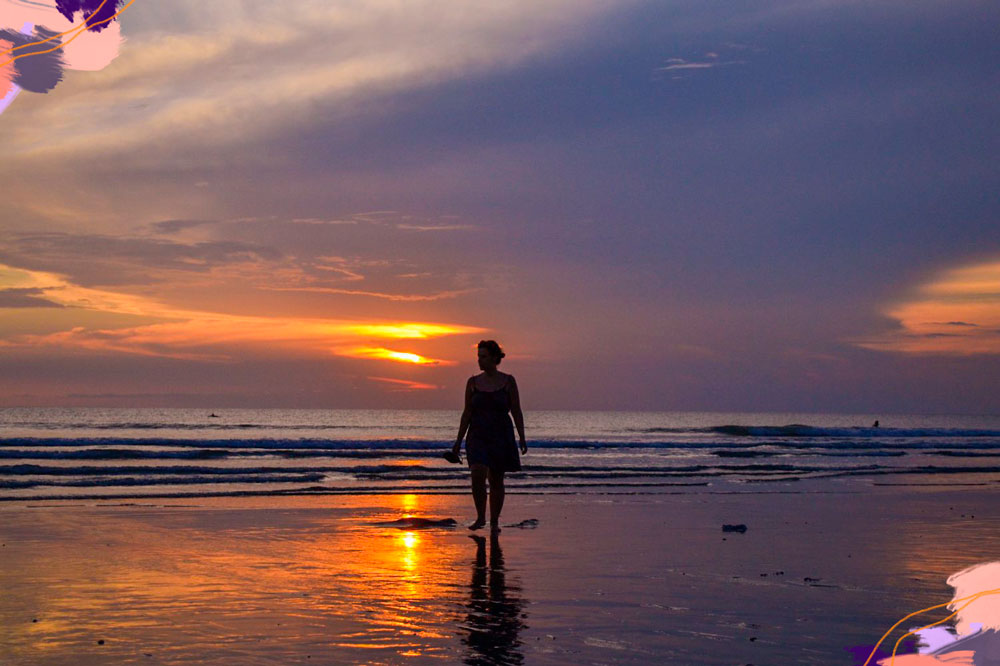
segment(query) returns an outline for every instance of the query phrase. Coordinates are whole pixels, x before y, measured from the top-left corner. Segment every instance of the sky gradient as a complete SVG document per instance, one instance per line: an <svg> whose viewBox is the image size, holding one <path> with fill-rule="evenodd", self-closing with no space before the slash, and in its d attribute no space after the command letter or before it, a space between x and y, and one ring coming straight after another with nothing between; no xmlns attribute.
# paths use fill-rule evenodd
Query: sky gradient
<svg viewBox="0 0 1000 666"><path fill-rule="evenodd" d="M458 408L479 338L496 338L509 352L501 369L516 374L526 409L603 409L997 413L1000 405L1000 148L1000 5L978 2L779 0L754 3L582 0L489 3L430 0L136 2L121 15L119 55L97 71L71 71L47 94L23 92L0 117L0 405L97 405ZM12 11L22 0L0 0L0 19Z"/></svg>

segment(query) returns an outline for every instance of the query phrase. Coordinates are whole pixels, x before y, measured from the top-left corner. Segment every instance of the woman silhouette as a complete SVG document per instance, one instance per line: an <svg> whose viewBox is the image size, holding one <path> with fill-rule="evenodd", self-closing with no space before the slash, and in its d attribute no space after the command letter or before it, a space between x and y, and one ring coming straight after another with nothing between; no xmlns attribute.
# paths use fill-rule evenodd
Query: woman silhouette
<svg viewBox="0 0 1000 666"><path fill-rule="evenodd" d="M480 374L470 377L466 384L465 403L457 438L452 450L457 457L465 437L467 458L471 473L472 492L478 519L468 527L473 530L484 528L487 499L487 478L489 482L490 530L495 533L500 531L499 520L505 497L504 474L510 471L519 471L521 467L512 424L508 413L512 416L519 438L521 453L526 453L523 416L520 406L518 391L514 376L497 371L497 367L505 355L498 343L492 340L479 341L477 349Z"/></svg>

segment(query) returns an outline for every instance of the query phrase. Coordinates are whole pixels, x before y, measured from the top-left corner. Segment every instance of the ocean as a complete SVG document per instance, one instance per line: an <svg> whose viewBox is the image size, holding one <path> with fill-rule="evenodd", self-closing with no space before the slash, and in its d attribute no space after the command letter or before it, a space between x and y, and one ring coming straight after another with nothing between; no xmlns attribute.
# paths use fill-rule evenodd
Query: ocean
<svg viewBox="0 0 1000 666"><path fill-rule="evenodd" d="M18 501L205 497L212 496L398 493L467 493L469 475L464 465L450 465L440 456L455 440L460 414L455 411L234 409L0 408L0 501ZM992 486L1000 482L1000 416L792 414L748 413L535 411L525 414L529 453L522 457L523 472L508 475L508 493L636 494L712 491L761 491L794 489L811 479L825 478L846 488L872 485Z"/></svg>

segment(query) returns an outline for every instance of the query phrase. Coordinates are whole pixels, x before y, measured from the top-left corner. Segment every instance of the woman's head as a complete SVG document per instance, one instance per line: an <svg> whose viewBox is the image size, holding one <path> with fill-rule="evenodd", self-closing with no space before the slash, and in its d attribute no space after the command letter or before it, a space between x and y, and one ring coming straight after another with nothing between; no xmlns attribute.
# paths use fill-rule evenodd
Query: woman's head
<svg viewBox="0 0 1000 666"><path fill-rule="evenodd" d="M477 346L480 368L483 369L484 362L489 365L494 366L498 366L505 355L500 346L495 340L481 340Z"/></svg>

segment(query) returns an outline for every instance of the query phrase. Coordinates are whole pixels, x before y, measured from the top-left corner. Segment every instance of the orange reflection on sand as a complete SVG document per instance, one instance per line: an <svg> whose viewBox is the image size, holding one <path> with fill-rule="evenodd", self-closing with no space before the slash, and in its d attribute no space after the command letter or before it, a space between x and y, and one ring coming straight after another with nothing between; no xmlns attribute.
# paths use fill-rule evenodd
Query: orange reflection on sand
<svg viewBox="0 0 1000 666"><path fill-rule="evenodd" d="M331 519L327 511L311 508L283 513L200 510L174 511L165 523L157 509L95 513L88 529L75 538L59 541L42 557L27 547L15 551L8 542L9 563L18 573L16 588L5 589L0 607L31 608L40 620L15 634L10 649L36 658L57 657L94 645L95 638L113 637L103 647L111 664L129 661L139 641L149 653L169 654L180 631L193 647L211 644L218 663L246 663L245 645L265 641L275 655L274 663L292 663L303 647L338 657L318 663L394 663L403 652L432 656L454 655L454 628L466 593L455 586L455 577L469 557L469 545L449 530L399 530L370 522L425 510L418 495L400 495L373 517L369 498L343 498L337 511L344 517ZM366 512L355 521L349 517L352 501Z"/></svg>
<svg viewBox="0 0 1000 666"><path fill-rule="evenodd" d="M4 579L4 594L0 596L0 617L19 617L16 627L0 627L0 642L16 662L91 663L74 657L96 648L95 639L109 639L99 648L105 664L134 661L137 647L167 663L264 663L301 662L304 654L312 654L311 663L399 663L401 657L416 655L449 663L459 663L463 652L477 663L522 663L519 635L524 627L524 605L516 581L507 581L499 542L474 541L451 529L397 529L390 524L404 513L439 519L454 511L453 501L409 494L379 497L345 496L324 507L314 498L286 498L281 507L245 504L229 507L112 507L80 509L78 515L10 513L4 516L7 532L5 570L18 572ZM32 540L11 539L10 534L32 534Z"/></svg>
<svg viewBox="0 0 1000 666"><path fill-rule="evenodd" d="M403 589L406 595L411 598L419 597L422 591L420 585L421 561L421 535L418 531L408 530L399 534L396 540L397 555L402 568L406 575ZM419 512L419 497L414 494L406 494L399 497L399 504L403 517L410 517Z"/></svg>
<svg viewBox="0 0 1000 666"><path fill-rule="evenodd" d="M399 545L398 550L399 560L406 575L403 590L408 597L413 598L419 597L422 591L420 583L421 545L421 535L413 530L402 533L397 540Z"/></svg>

